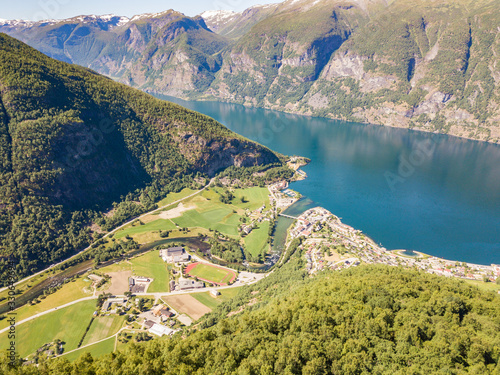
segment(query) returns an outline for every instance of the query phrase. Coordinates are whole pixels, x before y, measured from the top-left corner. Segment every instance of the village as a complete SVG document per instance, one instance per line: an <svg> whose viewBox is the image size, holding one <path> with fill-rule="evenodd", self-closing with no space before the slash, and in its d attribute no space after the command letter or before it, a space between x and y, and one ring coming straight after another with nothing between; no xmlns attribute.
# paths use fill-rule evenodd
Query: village
<svg viewBox="0 0 500 375"><path fill-rule="evenodd" d="M337 271L365 264L382 264L423 270L438 275L474 280L495 282L500 276L500 266L494 265L489 266L446 260L421 253L402 250L389 251L378 245L360 231L345 224L336 216L324 208L318 207L307 210L296 218L282 213L301 198L300 194L290 190L287 180L268 186L271 209L264 205L255 210L246 212L247 221L241 224L238 229L244 236L250 234L254 228L264 221L276 220L279 215L296 219L288 231L287 244L296 238L304 237L300 247L304 250L307 272L311 275L324 270L333 270ZM127 327L135 328L154 336L170 336L193 324L193 316L198 316L191 310L190 315L175 310L175 304L165 302L165 298L152 298L147 289L154 279L132 275L129 279L129 289L125 297L115 297L104 300L102 308L94 313L98 315L122 314L127 316ZM159 256L166 263L174 265L172 272L174 276L168 283L169 294L182 294L199 291L207 291L213 299L221 295L217 287L234 284L243 285L257 281L266 275L233 270L208 263L194 254L189 252L182 246L174 246L169 248L160 249ZM279 258L279 254L274 254L274 262L267 265L273 265Z"/></svg>
<svg viewBox="0 0 500 375"><path fill-rule="evenodd" d="M221 202L217 191L208 189L197 197L187 190L185 202L155 214L147 214L116 232L116 239L131 237L138 241L163 240L166 227L172 237L165 246L160 245L149 250L99 268L91 269L81 277L72 279L62 291L33 300L26 309L45 309L41 314L33 314L21 322L28 330L30 321L43 322L58 320L58 313L73 326L61 335L35 338L23 350L23 355L35 364L42 357L66 356L73 359L86 350L92 350L98 353L111 352L133 340L137 342L184 333L200 319L221 304L237 295L240 288L257 282L269 275L268 270L278 263L282 255L294 239L301 238L300 250L304 253L305 267L310 276L326 270L337 271L365 264L382 264L420 270L435 274L480 282L496 282L500 277L500 265L487 266L447 260L417 252L398 250L389 251L359 231L343 223L340 218L321 207L310 208L298 216L289 215L286 210L301 199L301 195L290 188L288 181L282 181L263 188L257 187L231 191L235 194L230 209L227 203ZM265 256L261 272L250 272L256 264L246 259L234 267L212 252L210 247L199 248L177 236L189 230L198 230L197 245L208 235L224 243L232 238L234 243ZM270 236L280 216L293 220L284 235L284 250L277 250L271 246ZM295 164L295 180L306 177ZM81 313L82 325L72 317ZM66 295L64 290L73 291L74 296ZM216 216L220 224L213 225ZM214 216L219 211L224 214Z"/></svg>
<svg viewBox="0 0 500 375"><path fill-rule="evenodd" d="M324 269L340 270L358 265L362 262L368 264L374 264L378 263L409 268L414 268L438 275L490 282L495 282L500 276L500 265L483 265L447 260L417 252L408 252L404 250L389 251L379 245L359 231L341 222L339 218L323 208L317 207L306 211L297 219L290 231L290 240L301 236L305 237L302 247L306 249L307 270L311 275Z"/></svg>

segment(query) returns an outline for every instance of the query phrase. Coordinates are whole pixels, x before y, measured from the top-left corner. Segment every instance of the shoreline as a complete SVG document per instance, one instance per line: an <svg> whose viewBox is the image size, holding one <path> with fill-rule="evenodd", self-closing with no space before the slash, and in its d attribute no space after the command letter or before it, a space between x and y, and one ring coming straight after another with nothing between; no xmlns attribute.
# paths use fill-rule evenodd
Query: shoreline
<svg viewBox="0 0 500 375"><path fill-rule="evenodd" d="M393 266L402 266L408 268L417 268L433 274L470 280L475 280L495 282L500 276L500 265L493 264L489 265L478 264L456 260L445 259L421 252L412 250L418 256L411 256L399 254L408 250L403 249L389 250L376 244L373 240L362 232L344 223L335 215L326 209L320 206L309 209L301 214L292 225L290 233L293 239L302 236L307 240L315 240L320 243L337 244L347 249L349 254L354 255L349 259L357 259L367 264L374 264L381 263ZM326 227L331 228L331 233L328 237L320 231ZM319 261L323 261L318 249ZM354 261L346 264L350 267ZM341 261L332 266L345 261Z"/></svg>
<svg viewBox="0 0 500 375"><path fill-rule="evenodd" d="M308 219L311 214L320 213L322 219L314 221L323 225L332 219L334 223L332 227L342 239L359 249L368 249L380 255L389 258L381 262L365 254L357 254L367 263L386 263L391 264L391 260L395 260L399 263L404 263L408 266L422 268L431 273L471 280L483 280L487 278L493 282L500 277L500 265L494 264L480 264L458 260L452 260L439 257L416 250L400 249L389 250L382 246L377 244L373 239L357 229L342 222L339 217L323 207L319 206L309 209L299 215L289 227L286 243L302 235L307 239L319 239L313 236L315 226L311 226ZM295 175L290 181L285 181L268 187L272 196L278 192L290 190L289 183L297 181L297 175L301 180L308 177L299 169L308 164L309 160L305 159L300 159L300 164L293 168ZM303 197L299 192L295 192L301 197L286 206L282 212L298 202ZM411 252L414 256L402 253ZM293 157L294 159L299 161L299 157ZM350 234L348 239L344 234ZM297 228L297 223L302 226ZM280 186L284 188L278 190Z"/></svg>
<svg viewBox="0 0 500 375"><path fill-rule="evenodd" d="M374 123L361 120L357 121L353 120L348 120L340 117L328 116L320 116L294 111L287 110L286 108L279 109L262 106L255 106L234 101L228 101L218 98L196 97L198 98L185 97L181 97L149 90L141 90L146 93L154 96L157 95L176 98L183 101L206 102L216 102L225 104L240 105L246 108L253 108L273 111L305 117L327 119L334 121L342 121L355 124L370 125L410 131L451 137L461 140L473 141L483 143L500 146L500 141L486 140L478 139L470 137L438 132L424 129L403 127L380 123ZM159 99L163 101L168 99Z"/></svg>

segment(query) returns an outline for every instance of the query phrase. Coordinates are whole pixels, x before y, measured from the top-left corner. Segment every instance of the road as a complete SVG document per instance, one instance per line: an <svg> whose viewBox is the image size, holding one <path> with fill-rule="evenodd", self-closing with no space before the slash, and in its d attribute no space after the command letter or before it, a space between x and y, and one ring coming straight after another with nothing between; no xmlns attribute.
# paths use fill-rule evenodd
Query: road
<svg viewBox="0 0 500 375"><path fill-rule="evenodd" d="M90 297L86 297L54 308L41 312L23 320L15 323L16 327L21 324L28 322L37 318L55 311L59 309L62 309L68 307L77 303L94 299L97 299L97 297L91 296ZM9 330L10 326L1 330L0 329L0 334ZM9 315L7 318L8 319Z"/></svg>
<svg viewBox="0 0 500 375"><path fill-rule="evenodd" d="M112 234L130 224L136 220L144 217L148 215L152 214L165 208L170 206L175 205L200 193L209 187L213 183L214 179L211 179L209 183L201 189L185 197L173 202L148 212L140 215L131 219L125 223L117 227L103 236L102 239L109 237ZM14 286L18 285L35 277L41 274L50 269L60 265L78 256L86 251L90 250L92 245L80 251L69 258L67 258L60 262L52 265L48 267L43 270L36 273L21 280L20 280L13 284ZM8 287L4 287L0 289L0 293L8 289Z"/></svg>
<svg viewBox="0 0 500 375"><path fill-rule="evenodd" d="M197 292L202 292L207 291L213 289L217 290L221 290L233 288L240 287L244 285L250 285L255 283L259 281L263 278L269 274L257 274L262 275L260 278L256 278L249 281L245 283L239 282L232 284L234 285L227 286L208 288L187 290L185 291L163 292L147 293L137 293L133 295L138 296L152 296L156 299L166 296L189 294ZM57 310L65 308L84 301L93 300L93 299L97 300L98 296L90 296L70 302L66 304L41 312L23 320L16 322L16 327L20 325ZM10 326L0 330L0 334L9 330ZM125 295L117 295L117 297L125 297Z"/></svg>
<svg viewBox="0 0 500 375"><path fill-rule="evenodd" d="M124 330L131 331L141 331L136 329L131 328L123 327L115 334L106 338L102 339L86 345L80 347L64 353L58 356L59 357L88 347L99 343L107 340L114 337L116 338L120 333ZM115 340L115 344L114 351L116 351L116 339Z"/></svg>

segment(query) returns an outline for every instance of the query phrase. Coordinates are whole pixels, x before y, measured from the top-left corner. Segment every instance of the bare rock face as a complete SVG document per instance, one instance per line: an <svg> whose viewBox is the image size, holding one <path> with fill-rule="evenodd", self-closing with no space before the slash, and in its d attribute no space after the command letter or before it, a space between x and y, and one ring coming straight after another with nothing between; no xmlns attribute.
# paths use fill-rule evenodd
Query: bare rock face
<svg viewBox="0 0 500 375"><path fill-rule="evenodd" d="M412 114L415 116L426 113L429 114L434 114L438 112L445 107L446 103L451 100L451 95L443 93L437 90L435 93L429 94L427 98L423 101L414 109Z"/></svg>
<svg viewBox="0 0 500 375"><path fill-rule="evenodd" d="M350 77L355 79L360 80L364 79L365 75L363 64L363 62L367 59L354 53L345 53L341 54L336 54L325 68L323 73L322 78L329 80L334 80L340 77Z"/></svg>
<svg viewBox="0 0 500 375"><path fill-rule="evenodd" d="M179 145L180 151L193 165L195 169L207 174L212 177L217 172L231 166L242 167L247 167L270 164L279 162L277 156L268 149L264 147L248 141L236 138L230 139L219 139L208 141L202 137L190 132L182 132L179 136L175 138Z"/></svg>

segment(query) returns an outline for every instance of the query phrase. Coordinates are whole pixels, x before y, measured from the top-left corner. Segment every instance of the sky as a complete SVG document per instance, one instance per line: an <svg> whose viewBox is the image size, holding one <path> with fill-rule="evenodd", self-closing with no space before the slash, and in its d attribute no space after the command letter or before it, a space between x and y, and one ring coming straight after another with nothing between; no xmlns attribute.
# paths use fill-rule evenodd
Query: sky
<svg viewBox="0 0 500 375"><path fill-rule="evenodd" d="M193 16L207 10L221 9L239 11L246 9L253 5L275 3L280 2L280 0L170 0L21 0L1 0L0 19L22 19L38 21L44 19L63 19L75 16L93 14L100 15L113 13L117 15L130 17L137 14L148 13L153 13L173 9L181 12L189 16Z"/></svg>

